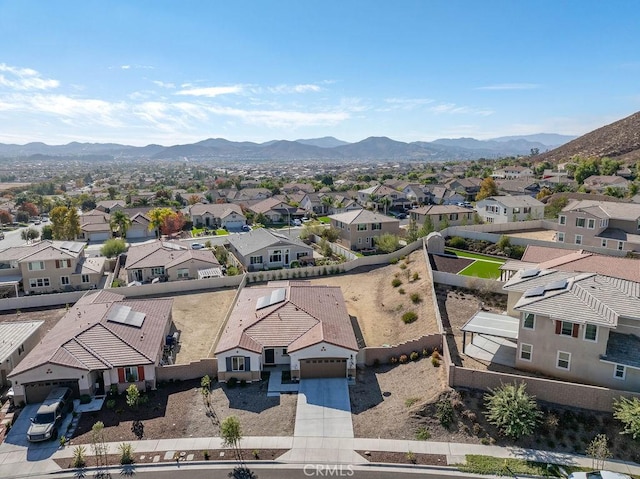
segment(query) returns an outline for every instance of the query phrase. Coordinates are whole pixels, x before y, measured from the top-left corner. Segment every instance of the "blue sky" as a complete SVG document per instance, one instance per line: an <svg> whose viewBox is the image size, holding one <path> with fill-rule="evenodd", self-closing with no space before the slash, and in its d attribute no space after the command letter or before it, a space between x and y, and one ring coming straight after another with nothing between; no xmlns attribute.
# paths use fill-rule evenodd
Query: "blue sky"
<svg viewBox="0 0 640 479"><path fill-rule="evenodd" d="M72 141L115 142L137 145L189 143L212 137L254 141L332 136L354 142L370 136L387 136L404 142L468 136L484 139L498 136L544 132L582 134L640 110L640 7L635 0L606 2L585 0L397 1L356 0L94 1L0 0L0 142L21 144L36 140L58 145Z"/></svg>

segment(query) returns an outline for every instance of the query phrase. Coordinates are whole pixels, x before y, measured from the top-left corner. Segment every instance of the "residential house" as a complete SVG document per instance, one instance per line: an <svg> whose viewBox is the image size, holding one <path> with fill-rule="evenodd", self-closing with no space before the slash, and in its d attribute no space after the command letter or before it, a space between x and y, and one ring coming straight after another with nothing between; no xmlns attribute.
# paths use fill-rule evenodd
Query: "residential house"
<svg viewBox="0 0 640 479"><path fill-rule="evenodd" d="M240 264L248 271L253 271L289 267L295 262L313 262L313 249L296 238L287 236L265 228L257 228L247 233L229 236L229 250L233 253Z"/></svg>
<svg viewBox="0 0 640 479"><path fill-rule="evenodd" d="M312 193L316 190L313 185L308 183L290 182L292 183L287 183L282 186L281 190L285 193L289 194L302 192L303 193Z"/></svg>
<svg viewBox="0 0 640 479"><path fill-rule="evenodd" d="M441 185L433 185L427 187L430 194L429 201L426 202L438 205L455 205L462 202L466 201L464 195Z"/></svg>
<svg viewBox="0 0 640 479"><path fill-rule="evenodd" d="M130 300L121 295L105 291L87 293L58 321L42 340L13 370L8 376L12 383L16 402L36 403L42 401L51 389L58 386L70 387L76 396L84 394L94 395L107 393L112 385L121 393L133 383L141 390L156 388L156 367L160 366L163 359L163 349L172 324L172 299Z"/></svg>
<svg viewBox="0 0 640 479"><path fill-rule="evenodd" d="M534 197L540 192L540 187L537 181L529 179L519 179L515 180L500 180L496 181L496 185L500 193L506 195L526 195Z"/></svg>
<svg viewBox="0 0 640 479"><path fill-rule="evenodd" d="M110 214L100 210L96 209L85 213L80 216L80 225L81 233L79 238L90 242L104 242L112 237L112 232L110 224Z"/></svg>
<svg viewBox="0 0 640 479"><path fill-rule="evenodd" d="M127 230L126 235L127 240L138 239L152 239L156 237L156 232L151 226L151 219L146 215L142 213L136 213L130 217L131 221L131 224Z"/></svg>
<svg viewBox="0 0 640 479"><path fill-rule="evenodd" d="M17 322L0 322L0 336L3 340L0 344L0 387L5 387L9 385L7 377L20 362L40 342L44 321L21 321Z"/></svg>
<svg viewBox="0 0 640 479"><path fill-rule="evenodd" d="M445 187L464 196L464 201L474 201L479 192L482 181L482 178L470 177L465 178L455 178L450 180L445 183Z"/></svg>
<svg viewBox="0 0 640 479"><path fill-rule="evenodd" d="M495 170L491 176L495 179L515 179L530 178L535 176L533 170L528 167L520 166L507 166Z"/></svg>
<svg viewBox="0 0 640 479"><path fill-rule="evenodd" d="M556 242L575 244L581 246L594 246L622 251L640 251L640 204L590 200L573 200L563 209L558 218Z"/></svg>
<svg viewBox="0 0 640 479"><path fill-rule="evenodd" d="M95 209L106 213L110 213L112 209L113 210L122 209L126 208L126 200L104 200L97 202Z"/></svg>
<svg viewBox="0 0 640 479"><path fill-rule="evenodd" d="M418 227L422 227L427 220L428 217L432 225L437 230L447 226L473 225L475 212L471 209L454 205L430 205L413 209L410 213L410 219L416 223Z"/></svg>
<svg viewBox="0 0 640 479"><path fill-rule="evenodd" d="M508 294L508 314L519 320L517 341L516 368L532 371L570 381L585 383L626 391L640 392L640 339L636 333L640 325L640 283L592 273L577 273L561 271L532 269L520 271L505 284L504 289Z"/></svg>
<svg viewBox="0 0 640 479"><path fill-rule="evenodd" d="M194 224L198 227L204 226L208 228L225 228L230 231L239 231L246 223L246 218L238 204L225 203L223 204L195 204L190 206L186 209Z"/></svg>
<svg viewBox="0 0 640 479"><path fill-rule="evenodd" d="M402 192L406 197L414 205L422 205L428 203L428 199L430 195L425 190L424 186L420 184L414 183L410 183L403 186Z"/></svg>
<svg viewBox="0 0 640 479"><path fill-rule="evenodd" d="M496 196L488 197L476 203L475 210L484 222L489 223L504 223L540 219L544 218L544 204L538 200L528 195L520 195L518 196Z"/></svg>
<svg viewBox="0 0 640 479"><path fill-rule="evenodd" d="M300 210L296 207L290 205L278 198L268 198L268 199L261 201L250 206L248 208L256 217L261 214L264 215L269 223L285 223L289 222L296 217L301 217L304 215L304 211Z"/></svg>
<svg viewBox="0 0 640 479"><path fill-rule="evenodd" d="M257 200L264 200L273 196L270 190L266 188L245 188L240 190L234 189L230 189L226 191L226 201L236 203L241 203L246 201Z"/></svg>
<svg viewBox="0 0 640 479"><path fill-rule="evenodd" d="M358 202L346 195L339 193L309 193L304 196L300 203L301 208L310 213L321 215L333 214L360 209L363 207Z"/></svg>
<svg viewBox="0 0 640 479"><path fill-rule="evenodd" d="M621 176L613 175L592 175L584 180L584 186L591 190L594 190L601 193L609 189L619 190L625 193L629 187L630 181Z"/></svg>
<svg viewBox="0 0 640 479"><path fill-rule="evenodd" d="M324 378L329 377L355 377L356 357L359 349L340 287L313 284L306 281L284 281L280 282L269 282L267 286L243 288L230 314L215 350L218 366L218 380L225 382L232 378L249 382L259 380L265 366L282 365L290 368L292 379Z"/></svg>
<svg viewBox="0 0 640 479"><path fill-rule="evenodd" d="M105 257L87 258L84 254L85 243L75 242L66 242L45 240L34 244L8 248L0 252L0 269L11 269L19 271L22 281L25 294L36 294L75 290L92 289L101 286L104 282Z"/></svg>
<svg viewBox="0 0 640 479"><path fill-rule="evenodd" d="M385 210L385 212L390 210L407 208L411 205L411 201L403 193L385 185L376 185L371 187L358 191L357 196L358 202L365 207L372 207L378 210Z"/></svg>
<svg viewBox="0 0 640 479"><path fill-rule="evenodd" d="M328 216L331 222L331 226L339 231L339 238L338 242L347 248L355 251L360 250L375 249L375 238L385 234L399 235L400 231L399 227L400 223L397 219L378 213L363 209Z"/></svg>
<svg viewBox="0 0 640 479"><path fill-rule="evenodd" d="M204 249L198 250L193 250L173 243L157 240L152 242L131 246L127 252L124 268L129 282L151 282L157 278L168 281L174 281L199 278L199 272L216 268L220 270L220 276L222 275L221 266L211 250Z"/></svg>

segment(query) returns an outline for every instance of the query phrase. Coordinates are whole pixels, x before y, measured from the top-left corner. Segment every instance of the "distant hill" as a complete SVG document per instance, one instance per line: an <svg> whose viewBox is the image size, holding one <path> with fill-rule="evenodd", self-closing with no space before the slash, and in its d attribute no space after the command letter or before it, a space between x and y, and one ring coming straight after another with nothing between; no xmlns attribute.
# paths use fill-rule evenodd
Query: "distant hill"
<svg viewBox="0 0 640 479"><path fill-rule="evenodd" d="M31 157L38 155L38 160L69 158L83 158L88 161L98 158L134 159L171 160L175 159L230 160L234 161L251 160L291 160L382 161L429 161L472 160L482 158L495 158L507 156L529 155L533 147L546 152L547 145L517 137L484 141L471 138L442 139L431 142L419 141L408 143L384 137L370 137L355 143L345 142L332 137L304 139L294 141L274 140L262 143L232 141L222 138L210 138L191 144L167 146L153 145L138 147L117 144L81 143L73 142L66 145L47 145L43 143L31 143L24 145L12 145L0 144L0 157Z"/></svg>
<svg viewBox="0 0 640 479"><path fill-rule="evenodd" d="M478 151L479 152L484 151L491 156L511 156L526 155L530 154L532 149L537 149L541 152L553 149L575 138L570 136L550 134L539 134L535 135L502 137L490 140L478 140L473 138L441 139L436 140L432 143L446 146L462 148Z"/></svg>
<svg viewBox="0 0 640 479"><path fill-rule="evenodd" d="M537 157L536 161L562 162L570 160L574 156L599 158L606 157L616 158L625 161L635 161L640 159L640 111L630 116L595 130Z"/></svg>
<svg viewBox="0 0 640 479"><path fill-rule="evenodd" d="M350 143L335 138L335 137L330 136L314 139L299 139L295 141L301 144L315 146L323 148L333 148L335 147L349 144Z"/></svg>
<svg viewBox="0 0 640 479"><path fill-rule="evenodd" d="M576 136L556 134L552 133L540 133L540 134L509 136L500 137L491 139L490 141L501 142L507 142L515 140L523 140L536 143L540 143L548 147L557 147L567 143L575 139Z"/></svg>

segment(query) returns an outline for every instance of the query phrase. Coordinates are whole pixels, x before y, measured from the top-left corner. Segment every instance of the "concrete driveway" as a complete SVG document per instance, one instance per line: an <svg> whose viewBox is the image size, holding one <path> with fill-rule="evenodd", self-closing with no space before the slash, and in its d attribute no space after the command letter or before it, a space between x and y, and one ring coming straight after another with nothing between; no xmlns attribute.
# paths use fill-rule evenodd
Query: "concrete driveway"
<svg viewBox="0 0 640 479"><path fill-rule="evenodd" d="M294 433L294 437L354 438L347 378L328 378L326 379L304 379L300 381Z"/></svg>

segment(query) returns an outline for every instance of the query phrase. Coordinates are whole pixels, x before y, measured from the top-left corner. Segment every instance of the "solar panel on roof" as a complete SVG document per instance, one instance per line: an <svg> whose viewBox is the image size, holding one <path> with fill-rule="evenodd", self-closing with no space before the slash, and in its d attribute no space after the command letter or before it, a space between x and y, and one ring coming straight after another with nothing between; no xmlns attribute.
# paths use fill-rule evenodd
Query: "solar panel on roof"
<svg viewBox="0 0 640 479"><path fill-rule="evenodd" d="M543 296L545 292L545 288L543 287L537 287L526 290L523 296L526 298L534 297Z"/></svg>
<svg viewBox="0 0 640 479"><path fill-rule="evenodd" d="M146 315L140 312L132 311L131 307L120 305L114 305L108 314L107 321L139 328L142 326Z"/></svg>
<svg viewBox="0 0 640 479"><path fill-rule="evenodd" d="M256 305L256 311L278 303L283 302L286 296L286 290L283 288L279 288L274 290L268 295L263 296L258 298Z"/></svg>
<svg viewBox="0 0 640 479"><path fill-rule="evenodd" d="M71 242L66 241L61 244L60 249L67 250L69 250L72 244Z"/></svg>
<svg viewBox="0 0 640 479"><path fill-rule="evenodd" d="M567 288L568 283L567 279L560 279L546 285L544 288L545 291L549 291L562 290Z"/></svg>
<svg viewBox="0 0 640 479"><path fill-rule="evenodd" d="M70 248L71 251L75 253L77 253L83 250L84 246L84 244L83 243L75 242L76 243L72 243L72 245Z"/></svg>
<svg viewBox="0 0 640 479"><path fill-rule="evenodd" d="M539 269L528 269L530 270L525 270L521 273L520 277L524 279L527 278L535 277L539 275L540 271Z"/></svg>

